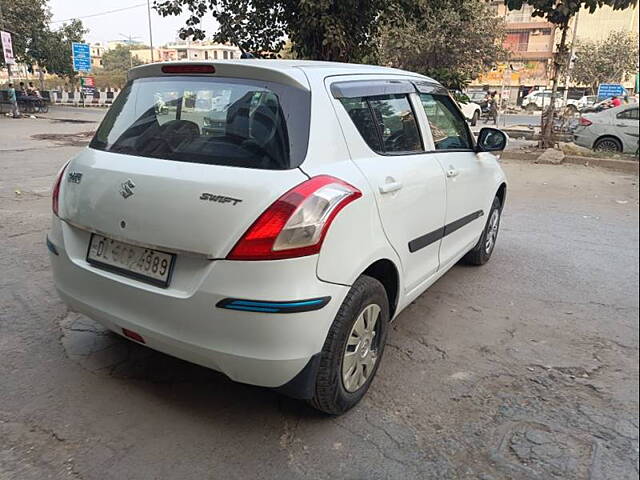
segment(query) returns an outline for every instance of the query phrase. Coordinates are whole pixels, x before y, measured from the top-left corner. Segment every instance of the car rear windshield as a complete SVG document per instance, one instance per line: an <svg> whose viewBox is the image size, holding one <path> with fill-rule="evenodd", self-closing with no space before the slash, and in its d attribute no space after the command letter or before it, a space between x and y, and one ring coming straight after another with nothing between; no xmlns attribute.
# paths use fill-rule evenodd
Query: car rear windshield
<svg viewBox="0 0 640 480"><path fill-rule="evenodd" d="M158 78L141 78L128 83L118 96L97 131L90 145L94 149L143 157L194 163L277 170L295 168L301 164L306 154L309 128L310 94L304 90L276 83L243 79L173 76Z"/></svg>

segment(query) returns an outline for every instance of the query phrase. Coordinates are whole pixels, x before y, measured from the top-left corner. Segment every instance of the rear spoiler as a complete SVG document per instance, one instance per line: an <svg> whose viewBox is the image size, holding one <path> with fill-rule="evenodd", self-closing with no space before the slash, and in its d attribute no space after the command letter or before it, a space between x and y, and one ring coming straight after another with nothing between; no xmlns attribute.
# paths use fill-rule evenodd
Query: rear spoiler
<svg viewBox="0 0 640 480"><path fill-rule="evenodd" d="M243 78L254 80L260 80L282 84L307 91L311 91L308 81L303 71L295 67L279 68L269 63L272 61L265 59L256 60L249 59L235 60L211 62L165 62L142 65L128 71L128 80L149 77L161 77L173 75ZM177 73L182 69L186 73Z"/></svg>

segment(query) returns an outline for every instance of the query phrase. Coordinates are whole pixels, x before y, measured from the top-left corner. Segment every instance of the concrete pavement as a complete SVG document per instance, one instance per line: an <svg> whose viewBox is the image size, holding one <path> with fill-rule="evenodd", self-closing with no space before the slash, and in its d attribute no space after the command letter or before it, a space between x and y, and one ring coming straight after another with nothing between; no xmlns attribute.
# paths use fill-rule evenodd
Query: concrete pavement
<svg viewBox="0 0 640 480"><path fill-rule="evenodd" d="M368 395L360 406L340 418L323 417L304 405L266 390L234 383L219 374L149 350L108 333L89 319L67 311L57 296L52 283L44 241L50 218L50 187L56 170L81 147L68 142L69 134L95 129L97 125L0 118L0 317L0 479L257 479L566 479L636 479L638 474L638 177L578 166L551 166L504 162L510 182L506 209L495 255L485 267L456 266L400 315L391 330L384 361ZM37 134L62 135L36 139Z"/></svg>

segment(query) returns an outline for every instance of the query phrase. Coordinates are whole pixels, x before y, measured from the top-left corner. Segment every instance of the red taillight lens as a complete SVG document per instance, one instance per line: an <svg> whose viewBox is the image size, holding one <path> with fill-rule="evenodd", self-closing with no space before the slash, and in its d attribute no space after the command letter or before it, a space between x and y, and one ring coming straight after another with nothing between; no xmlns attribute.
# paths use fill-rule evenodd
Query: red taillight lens
<svg viewBox="0 0 640 480"><path fill-rule="evenodd" d="M211 65L188 65L166 65L161 68L162 72L166 74L211 74L215 73L215 67Z"/></svg>
<svg viewBox="0 0 640 480"><path fill-rule="evenodd" d="M358 189L334 177L324 175L315 177L301 184L284 194L260 216L237 243L227 258L233 260L268 260L298 257L318 253L330 224L342 208L363 195Z"/></svg>
<svg viewBox="0 0 640 480"><path fill-rule="evenodd" d="M68 163L66 163L59 172L55 181L52 191L52 209L54 214L58 217L59 205L59 197L61 182Z"/></svg>
<svg viewBox="0 0 640 480"><path fill-rule="evenodd" d="M579 122L580 125L583 126L588 126L592 125L593 122L583 117L580 117Z"/></svg>

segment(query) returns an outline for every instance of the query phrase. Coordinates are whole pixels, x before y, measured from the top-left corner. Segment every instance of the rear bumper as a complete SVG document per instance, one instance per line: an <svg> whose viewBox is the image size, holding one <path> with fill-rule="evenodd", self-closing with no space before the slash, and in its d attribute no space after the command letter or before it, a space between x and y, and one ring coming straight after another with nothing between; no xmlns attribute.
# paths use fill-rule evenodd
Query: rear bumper
<svg viewBox="0 0 640 480"><path fill-rule="evenodd" d="M268 387L282 387L296 377L309 364L312 357L322 349L328 330L349 287L319 281L316 275L317 256L267 262L213 261L178 256L174 278L170 287L165 289L99 269L87 263L84 257L89 234L74 228L54 218L53 225L48 241L55 286L64 302L72 309L87 315L121 336L123 327L140 334L150 348L222 372L235 381ZM310 311L277 313L219 308L217 304L228 298L241 298L267 302L284 302L331 297L321 308ZM182 272L177 268L182 259Z"/></svg>

